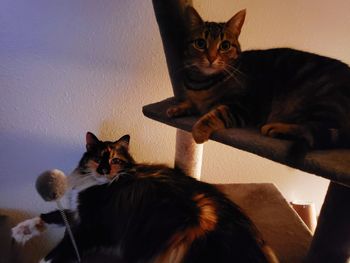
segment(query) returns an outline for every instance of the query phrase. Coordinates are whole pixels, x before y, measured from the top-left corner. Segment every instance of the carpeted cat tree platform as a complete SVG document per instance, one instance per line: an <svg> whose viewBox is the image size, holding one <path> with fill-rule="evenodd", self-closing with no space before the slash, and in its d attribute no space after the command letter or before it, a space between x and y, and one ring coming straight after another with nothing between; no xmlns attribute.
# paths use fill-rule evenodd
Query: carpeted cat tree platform
<svg viewBox="0 0 350 263"><path fill-rule="evenodd" d="M293 167L331 180L321 212L314 237L291 207L273 184L231 184L218 186L223 192L227 193L230 198L242 207L255 223L265 239L275 251L280 261L293 263L308 262L346 263L350 261L350 150L333 150L309 152L299 163L293 163ZM183 98L182 77L178 70L182 67L182 55L181 44L184 34L184 27L182 15L185 6L193 3L189 0L152 0L154 9L164 47L169 73L173 88L174 97L142 107L144 115L152 119L177 128L175 166L182 168L189 174L200 179L200 174L203 149L203 145L195 145L190 132L195 121L195 117L186 117L171 119L166 116L167 108ZM257 130L232 128L214 133L210 139L243 150L247 151L280 163L289 165L287 155L290 144L286 141L262 136Z"/></svg>

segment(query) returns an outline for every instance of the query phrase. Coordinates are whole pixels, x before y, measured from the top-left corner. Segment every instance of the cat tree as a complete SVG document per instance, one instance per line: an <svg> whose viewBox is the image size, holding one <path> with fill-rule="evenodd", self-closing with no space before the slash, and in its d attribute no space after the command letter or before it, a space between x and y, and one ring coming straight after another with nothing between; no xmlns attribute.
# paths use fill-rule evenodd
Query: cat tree
<svg viewBox="0 0 350 263"><path fill-rule="evenodd" d="M349 262L350 256L350 150L330 150L326 151L314 151L307 154L304 160L292 165L293 167L331 180L321 212L316 230L313 237L299 218L290 208L285 200L274 186L269 184L225 185L219 187L243 208L253 220L266 239L275 250L281 262L289 262L293 263L304 262ZM195 145L190 132L195 121L195 117L188 117L169 119L166 115L166 109L183 97L182 82L182 76L177 72L182 65L182 40L185 32L182 15L185 6L193 3L189 0L153 0L153 5L163 44L169 73L175 97L142 107L144 115L152 119L177 128L175 166L182 168L190 175L200 179L203 145ZM287 160L287 154L290 144L286 141L261 136L257 130L249 129L229 129L213 133L210 139L243 150L247 151L280 163L290 165Z"/></svg>

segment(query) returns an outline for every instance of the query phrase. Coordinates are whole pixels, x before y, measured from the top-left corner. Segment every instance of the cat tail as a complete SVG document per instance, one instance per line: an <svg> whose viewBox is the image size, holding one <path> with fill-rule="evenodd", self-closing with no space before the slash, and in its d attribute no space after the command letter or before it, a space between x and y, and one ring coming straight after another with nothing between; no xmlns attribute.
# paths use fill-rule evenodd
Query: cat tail
<svg viewBox="0 0 350 263"><path fill-rule="evenodd" d="M265 244L261 247L262 251L264 254L266 258L268 263L279 263L279 261L275 253L271 247Z"/></svg>

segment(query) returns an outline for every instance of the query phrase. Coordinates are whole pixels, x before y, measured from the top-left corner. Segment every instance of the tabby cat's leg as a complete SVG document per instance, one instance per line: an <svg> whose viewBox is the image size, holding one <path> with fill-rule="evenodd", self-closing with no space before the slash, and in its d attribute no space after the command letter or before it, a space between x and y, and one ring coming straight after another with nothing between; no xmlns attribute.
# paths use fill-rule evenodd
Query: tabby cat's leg
<svg viewBox="0 0 350 263"><path fill-rule="evenodd" d="M214 131L226 128L233 127L234 123L234 120L229 108L225 105L221 105L210 111L201 117L195 124L192 129L192 133L194 140L198 143L203 143L208 140L210 136Z"/></svg>
<svg viewBox="0 0 350 263"><path fill-rule="evenodd" d="M261 127L261 133L266 136L277 138L294 139L300 139L304 141L308 144L307 145L308 147L313 148L314 146L314 137L312 131L309 127L305 125L278 122L274 123L270 123L266 124Z"/></svg>
<svg viewBox="0 0 350 263"><path fill-rule="evenodd" d="M167 109L166 113L168 117L172 118L174 117L178 117L190 114L190 113L193 108L193 106L191 102L187 100L186 100L175 106L173 106Z"/></svg>
<svg viewBox="0 0 350 263"><path fill-rule="evenodd" d="M266 136L277 138L296 140L300 142L304 142L306 147L310 149L312 148L319 147L319 142L315 136L317 134L321 136L329 130L323 128L322 126L314 125L311 123L306 125L277 122L272 123L268 123L261 127L261 133Z"/></svg>
<svg viewBox="0 0 350 263"><path fill-rule="evenodd" d="M261 131L262 134L267 136L274 137L296 140L305 144L309 149L311 148L322 149L342 146L342 131L338 128L331 128L333 125L327 123L327 121L319 122L321 121L309 121L303 124L274 123L269 123L262 126Z"/></svg>

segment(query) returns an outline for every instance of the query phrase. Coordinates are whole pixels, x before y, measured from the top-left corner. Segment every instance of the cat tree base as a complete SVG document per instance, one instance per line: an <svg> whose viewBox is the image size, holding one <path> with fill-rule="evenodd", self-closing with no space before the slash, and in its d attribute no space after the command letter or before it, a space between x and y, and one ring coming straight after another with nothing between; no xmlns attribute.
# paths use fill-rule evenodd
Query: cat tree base
<svg viewBox="0 0 350 263"><path fill-rule="evenodd" d="M294 211L289 204L278 190L275 185L267 183L262 183L258 184L225 184L216 186L229 197L233 201L240 206L245 213L249 216L256 226L269 246L273 249L281 263L301 263L306 256L312 239L312 234L302 220Z"/></svg>

